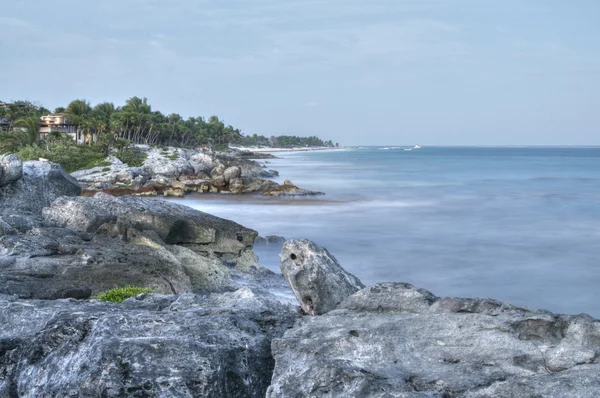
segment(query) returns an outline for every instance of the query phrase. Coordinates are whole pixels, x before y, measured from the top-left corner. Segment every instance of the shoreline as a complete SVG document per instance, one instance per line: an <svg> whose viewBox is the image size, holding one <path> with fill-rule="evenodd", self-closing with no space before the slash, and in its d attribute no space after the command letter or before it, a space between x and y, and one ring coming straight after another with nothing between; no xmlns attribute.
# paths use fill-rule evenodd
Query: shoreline
<svg viewBox="0 0 600 398"><path fill-rule="evenodd" d="M300 147L286 148L264 147L237 147L233 146L229 148L236 150L259 153L284 152L304 152L311 151L334 150L345 149L345 147Z"/></svg>
<svg viewBox="0 0 600 398"><path fill-rule="evenodd" d="M277 171L268 169L265 164L252 159L253 154L259 159L273 158L274 156L264 152L243 151L236 149L226 152L203 151L173 147L158 148L139 145L135 148L146 156L141 167L132 167L111 156L106 159L107 166L77 171L70 174L81 184L84 196L92 196L97 192L103 192L115 196L131 195L138 196L167 196L182 197L189 193L236 195L247 195L251 194L277 197L318 196L324 193L299 188L287 179L281 184L270 179L280 176Z"/></svg>

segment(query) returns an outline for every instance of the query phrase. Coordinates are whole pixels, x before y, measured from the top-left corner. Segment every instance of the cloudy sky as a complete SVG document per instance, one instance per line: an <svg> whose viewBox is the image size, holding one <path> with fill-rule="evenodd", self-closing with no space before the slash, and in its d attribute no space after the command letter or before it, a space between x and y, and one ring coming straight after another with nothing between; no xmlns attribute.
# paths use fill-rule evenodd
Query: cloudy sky
<svg viewBox="0 0 600 398"><path fill-rule="evenodd" d="M0 17L0 100L28 99L52 109L78 97L95 103L108 100L119 104L133 95L148 97L154 109L190 116L217 115L246 133L316 135L346 144L497 145L600 145L600 0L154 0L23 0L2 2Z"/></svg>

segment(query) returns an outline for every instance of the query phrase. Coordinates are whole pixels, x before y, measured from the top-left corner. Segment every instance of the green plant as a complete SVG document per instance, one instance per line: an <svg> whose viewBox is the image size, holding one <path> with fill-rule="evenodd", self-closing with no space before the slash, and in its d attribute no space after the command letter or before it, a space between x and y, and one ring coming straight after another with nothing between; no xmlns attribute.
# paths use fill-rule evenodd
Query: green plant
<svg viewBox="0 0 600 398"><path fill-rule="evenodd" d="M128 285L124 287L112 289L98 295L97 299L104 301L118 303L122 303L126 299L137 295L143 293L152 293L151 289Z"/></svg>
<svg viewBox="0 0 600 398"><path fill-rule="evenodd" d="M112 169L109 167L104 167L102 170L102 172L108 172Z"/></svg>
<svg viewBox="0 0 600 398"><path fill-rule="evenodd" d="M142 166L147 157L146 153L139 151L133 148L125 148L115 153L115 157L116 157L121 161L131 167L138 167Z"/></svg>

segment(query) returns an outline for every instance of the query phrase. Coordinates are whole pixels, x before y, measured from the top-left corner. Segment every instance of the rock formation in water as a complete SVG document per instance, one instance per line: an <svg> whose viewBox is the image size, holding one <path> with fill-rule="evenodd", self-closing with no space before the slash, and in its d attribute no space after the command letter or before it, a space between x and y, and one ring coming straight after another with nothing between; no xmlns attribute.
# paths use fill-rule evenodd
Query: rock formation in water
<svg viewBox="0 0 600 398"><path fill-rule="evenodd" d="M179 148L154 148L141 145L136 147L148 156L141 167L130 167L114 157L109 157L110 166L97 167L86 170L77 171L72 174L83 187L83 194L89 196L100 191L116 196L125 195L154 196L158 195L171 196L183 196L187 193L195 192L201 193L242 194L254 193L269 196L305 196L316 195L320 193L280 184L267 179L279 176L276 170L267 170L259 163L235 152L229 153L215 153Z"/></svg>

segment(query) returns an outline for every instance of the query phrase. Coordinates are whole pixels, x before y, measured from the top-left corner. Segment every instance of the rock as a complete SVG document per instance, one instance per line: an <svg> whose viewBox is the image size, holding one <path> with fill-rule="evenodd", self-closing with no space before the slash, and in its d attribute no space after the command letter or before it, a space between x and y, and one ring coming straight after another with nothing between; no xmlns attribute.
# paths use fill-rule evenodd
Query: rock
<svg viewBox="0 0 600 398"><path fill-rule="evenodd" d="M258 236L254 244L255 247L259 245L266 246L272 245L279 246L283 246L286 240L285 237L273 235L270 235L265 237Z"/></svg>
<svg viewBox="0 0 600 398"><path fill-rule="evenodd" d="M0 262L2 270L0 277L0 294L15 295L22 298L53 299L72 297L83 299L113 288L130 284L150 288L159 293L173 293L222 291L232 285L232 281L227 274L206 274L205 280L200 281L197 274L206 270L208 266L197 263L202 260L199 255L196 263L192 263L158 239L147 238L151 234L145 234L145 241L140 238L144 234L140 231L135 231L137 238L133 240L134 231L128 231L129 241L102 235L90 235L67 229L53 228L34 229L25 235L5 236L0 243ZM211 259L203 259L210 264Z"/></svg>
<svg viewBox="0 0 600 398"><path fill-rule="evenodd" d="M0 353L0 397L11 397L264 397L274 364L270 351L270 342L293 324L296 317L292 308L280 304L268 293L242 288L234 292L202 297L190 294L168 295L147 294L126 300L122 305L95 301L60 300L54 301L20 300L0 295Z"/></svg>
<svg viewBox="0 0 600 398"><path fill-rule="evenodd" d="M0 237L4 236L5 235L13 235L17 233L16 229L11 225L6 222L1 218L0 219Z"/></svg>
<svg viewBox="0 0 600 398"><path fill-rule="evenodd" d="M210 177L213 179L220 178L218 177L223 177L223 174L226 168L223 164L220 164L212 170L210 174Z"/></svg>
<svg viewBox="0 0 600 398"><path fill-rule="evenodd" d="M343 300L364 287L358 278L344 270L333 256L325 249L307 240L291 240L285 243L280 256L282 272L299 302L304 313L311 315L320 315L336 309Z"/></svg>
<svg viewBox="0 0 600 398"><path fill-rule="evenodd" d="M280 339L274 340L272 347L276 365L267 397L307 396L320 397L510 397L591 397L600 395L600 379L596 376L600 370L600 322L586 315L573 316L555 315L545 311L533 311L487 299L438 298L429 292L404 283L385 283L368 287L346 298L339 309L318 317L304 317Z"/></svg>
<svg viewBox="0 0 600 398"><path fill-rule="evenodd" d="M267 189L262 192L262 196L272 196L276 197L289 196L313 196L324 195L324 193L320 192L303 189L293 185L289 180L286 180L283 185L278 186L273 188Z"/></svg>
<svg viewBox="0 0 600 398"><path fill-rule="evenodd" d="M189 245L200 251L237 254L251 247L258 233L231 221L197 211L188 207L165 201L135 197L124 197L116 198L99 192L94 197L60 198L43 211L45 223L51 226L72 228L79 231L96 232L103 224L114 223L120 231L132 228L143 231L150 230L156 232L165 243L170 244Z"/></svg>
<svg viewBox="0 0 600 398"><path fill-rule="evenodd" d="M279 187L279 184L273 181L260 179L258 178L243 177L242 180L245 188L244 193L248 193L261 192Z"/></svg>
<svg viewBox="0 0 600 398"><path fill-rule="evenodd" d="M57 164L45 161L28 161L23 164L23 177L10 184L0 188L0 217L12 227L22 232L41 225L41 211L59 196L78 196L81 191L79 184Z"/></svg>
<svg viewBox="0 0 600 398"><path fill-rule="evenodd" d="M224 170L223 175L225 181L229 183L231 180L240 178L241 176L241 168L238 166L232 166Z"/></svg>
<svg viewBox="0 0 600 398"><path fill-rule="evenodd" d="M225 187L227 184L227 183L224 177L220 176L222 177L217 177L212 180L212 184L214 187L221 188Z"/></svg>
<svg viewBox="0 0 600 398"><path fill-rule="evenodd" d="M0 155L0 187L5 186L14 182L21 178L23 173L23 164L20 158L13 154L9 154L5 155Z"/></svg>
<svg viewBox="0 0 600 398"><path fill-rule="evenodd" d="M106 159L111 165L78 171L72 174L83 186L83 196L90 196L99 191L115 196L126 196L130 195L141 196L182 196L189 192L232 194L244 194L260 192L267 196L299 196L318 195L322 193L301 189L292 185L281 188L278 183L262 179L278 176L278 172L274 170L264 170L262 165L255 161L243 157L239 151L215 154L208 152L179 148L151 148L146 145L136 145L135 149L143 152L148 156L141 167L130 167L112 156Z"/></svg>
<svg viewBox="0 0 600 398"><path fill-rule="evenodd" d="M220 163L228 165L229 167L236 166L240 167L241 171L241 176L251 178L271 178L277 176L269 171L264 170L260 163L253 160L246 159L241 157L236 153L230 154L218 154L217 158Z"/></svg>

